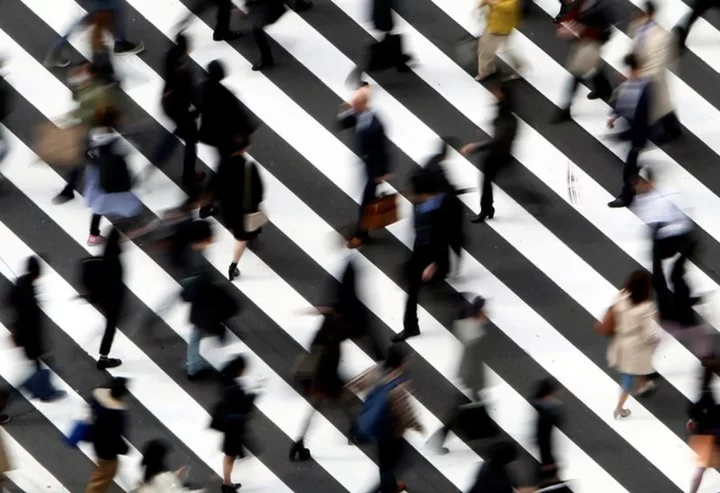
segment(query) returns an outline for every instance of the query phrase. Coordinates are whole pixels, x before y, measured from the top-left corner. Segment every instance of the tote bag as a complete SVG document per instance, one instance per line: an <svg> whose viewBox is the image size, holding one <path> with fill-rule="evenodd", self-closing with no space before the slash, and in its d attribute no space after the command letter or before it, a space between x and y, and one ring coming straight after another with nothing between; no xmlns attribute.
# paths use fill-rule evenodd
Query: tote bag
<svg viewBox="0 0 720 493"><path fill-rule="evenodd" d="M255 212L246 212L244 216L244 228L246 232L254 232L261 228L268 223L268 218L262 210ZM251 208L251 186L252 172L251 174L253 163L249 160L247 160L245 166L245 205L244 210L247 211Z"/></svg>

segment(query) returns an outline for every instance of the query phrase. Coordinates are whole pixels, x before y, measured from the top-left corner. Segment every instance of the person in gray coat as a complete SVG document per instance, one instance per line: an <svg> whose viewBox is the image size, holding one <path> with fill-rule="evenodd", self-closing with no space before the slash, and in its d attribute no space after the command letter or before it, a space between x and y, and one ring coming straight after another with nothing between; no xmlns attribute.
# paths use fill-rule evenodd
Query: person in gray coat
<svg viewBox="0 0 720 493"><path fill-rule="evenodd" d="M481 341L485 332L484 327L488 320L485 310L486 301L482 296L477 296L464 307L458 318L453 325L453 331L458 339L463 343L464 347L460 362L459 377L463 385L469 390L470 406L464 399L453 407L445 424L441 429L431 440L431 445L441 454L449 452L443 445L452 426L457 424L463 412L469 411L481 413L484 418L475 420L474 427L489 429L478 430L481 435L487 435L490 427L494 427L481 404L481 398L480 394L485 385L485 371L483 362Z"/></svg>

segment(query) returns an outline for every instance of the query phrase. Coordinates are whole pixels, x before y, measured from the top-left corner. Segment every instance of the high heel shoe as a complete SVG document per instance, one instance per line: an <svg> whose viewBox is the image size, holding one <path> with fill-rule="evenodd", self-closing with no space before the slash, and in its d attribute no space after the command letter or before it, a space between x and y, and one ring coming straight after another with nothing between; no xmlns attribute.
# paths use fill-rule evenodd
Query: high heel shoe
<svg viewBox="0 0 720 493"><path fill-rule="evenodd" d="M489 210L481 210L479 214L474 218L470 221L473 223L482 223L486 221L488 219L492 219L494 216L495 212L494 208Z"/></svg>
<svg viewBox="0 0 720 493"><path fill-rule="evenodd" d="M305 448L303 440L295 442L291 448L289 455L289 460L293 462L300 461L306 461L311 459L311 455L309 449Z"/></svg>
<svg viewBox="0 0 720 493"><path fill-rule="evenodd" d="M230 281L234 281L236 278L240 276L240 272L235 263L231 263L228 270L228 276Z"/></svg>

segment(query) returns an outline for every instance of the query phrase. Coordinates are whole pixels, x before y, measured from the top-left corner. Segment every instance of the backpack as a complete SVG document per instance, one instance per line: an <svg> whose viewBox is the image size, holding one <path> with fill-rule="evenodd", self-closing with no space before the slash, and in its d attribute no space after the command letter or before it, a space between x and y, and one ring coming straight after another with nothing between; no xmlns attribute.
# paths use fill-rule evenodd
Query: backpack
<svg viewBox="0 0 720 493"><path fill-rule="evenodd" d="M402 383L402 379L398 377L389 382L376 386L368 395L362 406L353 431L357 439L361 443L379 439L389 432L393 421L389 401L389 395L392 390Z"/></svg>
<svg viewBox="0 0 720 493"><path fill-rule="evenodd" d="M114 151L114 141L96 148L96 152L91 153L92 159L99 169L100 179L100 187L107 193L119 193L131 191L132 185L132 181L126 160L123 156Z"/></svg>
<svg viewBox="0 0 720 493"><path fill-rule="evenodd" d="M97 302L103 290L104 274L104 265L102 257L90 257L82 260L80 266L80 281L85 290L85 296L89 302L93 303Z"/></svg>

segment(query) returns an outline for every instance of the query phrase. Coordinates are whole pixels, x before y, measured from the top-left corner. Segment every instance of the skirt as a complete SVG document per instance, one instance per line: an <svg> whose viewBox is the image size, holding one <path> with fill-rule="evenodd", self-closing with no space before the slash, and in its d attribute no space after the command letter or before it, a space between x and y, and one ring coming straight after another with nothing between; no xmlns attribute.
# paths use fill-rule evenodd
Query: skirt
<svg viewBox="0 0 720 493"><path fill-rule="evenodd" d="M100 184L100 173L98 167L89 164L85 169L85 183L83 193L87 206L91 209L92 213L103 216L119 218L129 218L137 216L142 211L142 203L133 192L107 193L103 190Z"/></svg>
<svg viewBox="0 0 720 493"><path fill-rule="evenodd" d="M711 468L716 468L720 467L720 449L717 444L715 436L709 435L692 435L689 441L689 445L698 457L698 465L702 467Z"/></svg>

